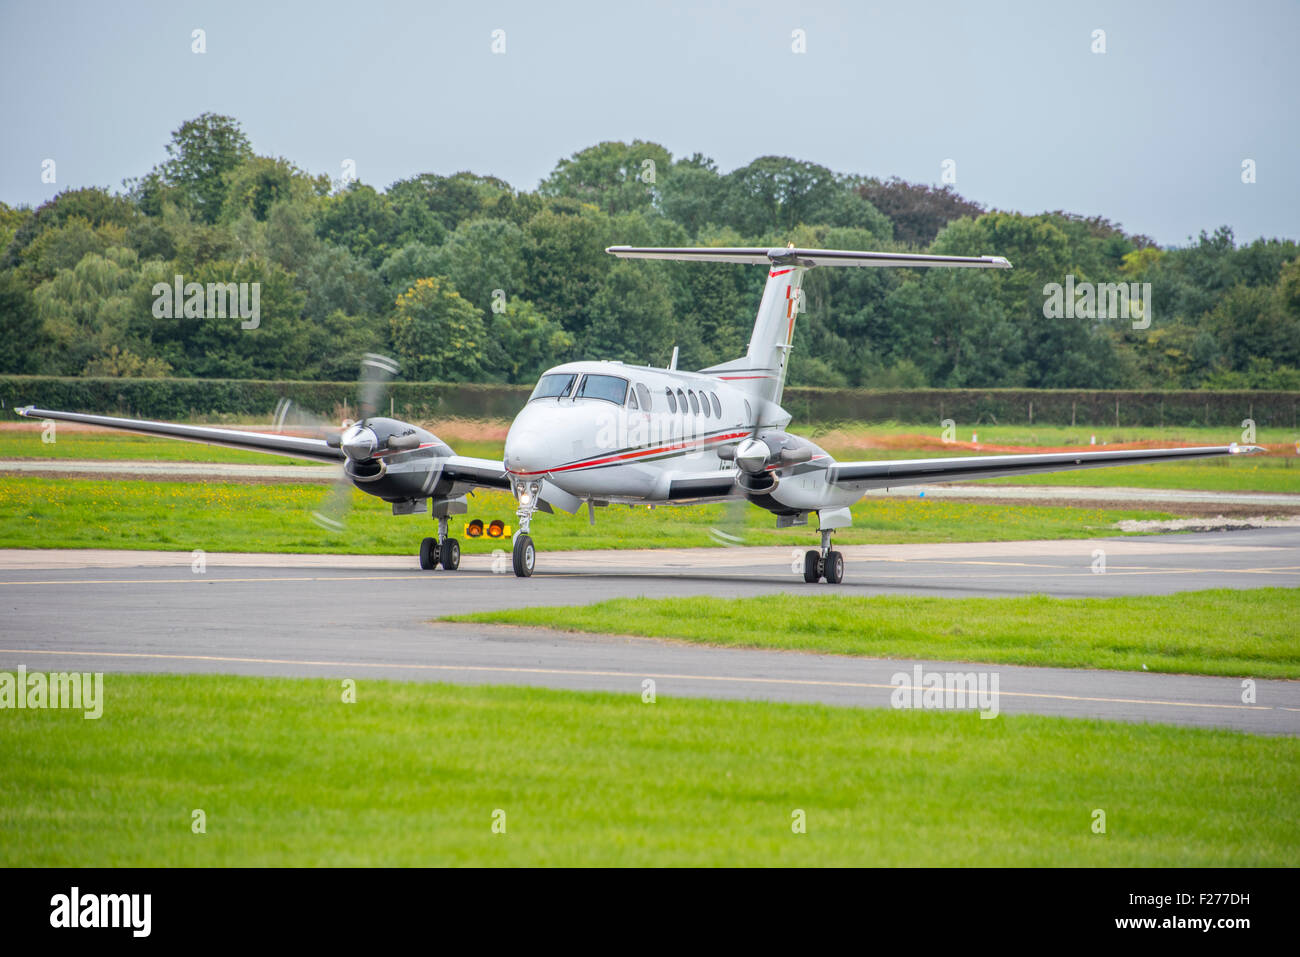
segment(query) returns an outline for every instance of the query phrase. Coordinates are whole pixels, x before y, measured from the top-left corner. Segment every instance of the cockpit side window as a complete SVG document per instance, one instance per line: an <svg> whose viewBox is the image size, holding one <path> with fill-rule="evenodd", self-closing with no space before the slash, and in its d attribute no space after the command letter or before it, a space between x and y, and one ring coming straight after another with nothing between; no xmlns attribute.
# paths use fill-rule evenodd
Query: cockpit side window
<svg viewBox="0 0 1300 957"><path fill-rule="evenodd" d="M570 395L577 378L575 373L549 373L542 376L530 397L530 401L543 398L561 398Z"/></svg>
<svg viewBox="0 0 1300 957"><path fill-rule="evenodd" d="M627 407L632 410L639 410L639 404L637 399L637 395L634 389L628 389Z"/></svg>
<svg viewBox="0 0 1300 957"><path fill-rule="evenodd" d="M620 377L596 374L587 374L579 386L576 396L584 398L594 398L612 402L620 406L624 404L628 388L628 380Z"/></svg>

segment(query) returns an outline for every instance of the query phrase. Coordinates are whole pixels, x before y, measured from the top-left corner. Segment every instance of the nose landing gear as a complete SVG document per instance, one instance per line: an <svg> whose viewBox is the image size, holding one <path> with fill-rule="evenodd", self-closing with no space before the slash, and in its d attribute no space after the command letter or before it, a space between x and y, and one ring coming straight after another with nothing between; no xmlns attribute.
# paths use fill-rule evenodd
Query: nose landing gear
<svg viewBox="0 0 1300 957"><path fill-rule="evenodd" d="M538 483L525 484L521 482L516 485L516 496L519 506L516 513L518 521L512 552L512 566L516 577L531 577L535 568L536 549L529 533L532 516L537 507Z"/></svg>

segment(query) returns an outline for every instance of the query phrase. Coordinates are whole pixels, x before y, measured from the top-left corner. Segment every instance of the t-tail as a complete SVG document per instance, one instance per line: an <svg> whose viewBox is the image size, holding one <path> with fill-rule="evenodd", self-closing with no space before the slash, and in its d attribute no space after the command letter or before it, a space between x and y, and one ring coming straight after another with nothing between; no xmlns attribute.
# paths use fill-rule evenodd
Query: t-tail
<svg viewBox="0 0 1300 957"><path fill-rule="evenodd" d="M818 266L1010 268L1009 260L996 256L974 257L878 252L784 248L687 247L671 248L612 246L606 251L621 258L755 264L767 266L769 272L746 355L699 371L729 381L734 387L779 406L781 402L798 315L802 308L802 280L807 270Z"/></svg>

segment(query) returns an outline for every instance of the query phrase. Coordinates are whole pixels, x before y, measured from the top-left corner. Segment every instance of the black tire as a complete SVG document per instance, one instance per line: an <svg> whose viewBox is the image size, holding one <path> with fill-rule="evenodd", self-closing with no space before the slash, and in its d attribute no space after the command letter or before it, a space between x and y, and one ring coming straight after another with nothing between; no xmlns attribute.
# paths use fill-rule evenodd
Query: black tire
<svg viewBox="0 0 1300 957"><path fill-rule="evenodd" d="M520 534L515 538L512 555L514 572L517 577L531 577L535 564L535 547L529 535L525 534Z"/></svg>
<svg viewBox="0 0 1300 957"><path fill-rule="evenodd" d="M815 583L821 578L820 559L820 553L816 550L810 550L805 553L804 568L804 580L808 583Z"/></svg>
<svg viewBox="0 0 1300 957"><path fill-rule="evenodd" d="M441 563L443 568L449 571L453 571L458 568L460 559L460 548L458 540L451 538L447 538L443 544L441 550Z"/></svg>
<svg viewBox="0 0 1300 957"><path fill-rule="evenodd" d="M419 551L420 567L425 570L434 570L439 564L439 549L437 539L427 537L422 540Z"/></svg>
<svg viewBox="0 0 1300 957"><path fill-rule="evenodd" d="M842 553L837 551L829 551L826 558L825 577L826 582L830 584L838 584L842 582L844 573L844 559Z"/></svg>

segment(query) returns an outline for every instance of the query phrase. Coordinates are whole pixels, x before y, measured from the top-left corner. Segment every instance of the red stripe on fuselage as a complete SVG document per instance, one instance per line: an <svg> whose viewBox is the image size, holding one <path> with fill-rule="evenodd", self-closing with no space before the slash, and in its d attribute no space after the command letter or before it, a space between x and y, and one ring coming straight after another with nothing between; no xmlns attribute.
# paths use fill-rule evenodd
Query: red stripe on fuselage
<svg viewBox="0 0 1300 957"><path fill-rule="evenodd" d="M650 455L687 448L693 445L705 446L711 443L720 443L735 438L741 438L750 434L748 430L739 432L710 437L695 443L685 442L651 449L635 451L591 460L587 460L543 470L528 472L510 472L510 474L524 476L548 474L608 464L614 462L626 461Z"/></svg>

